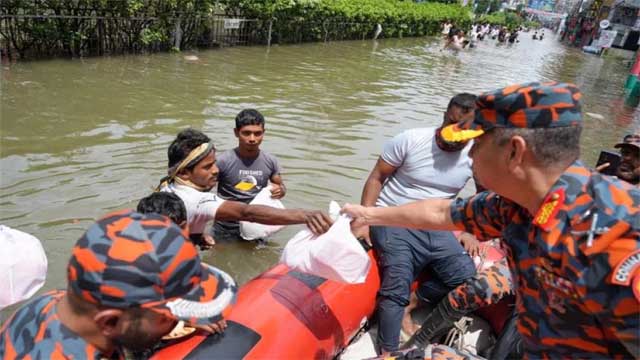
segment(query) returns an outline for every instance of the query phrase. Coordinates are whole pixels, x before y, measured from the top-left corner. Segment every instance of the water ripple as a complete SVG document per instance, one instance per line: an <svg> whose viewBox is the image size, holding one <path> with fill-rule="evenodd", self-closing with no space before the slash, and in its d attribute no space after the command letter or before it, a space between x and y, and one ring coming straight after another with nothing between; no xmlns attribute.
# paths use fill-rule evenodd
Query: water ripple
<svg viewBox="0 0 640 360"><path fill-rule="evenodd" d="M284 203L289 207L326 208L328 200L359 201L360 191L386 140L406 129L439 125L450 97L459 92L477 93L517 82L540 80L575 81L584 92L584 110L599 115L585 117L584 156L592 164L601 148L610 148L622 134L640 126L639 112L622 104L622 87L627 71L622 61L592 56L561 46L552 36L535 42L525 35L516 46L497 46L491 41L481 42L477 48L456 54L441 50L441 40L433 38L395 39L265 47L243 47L197 52L198 62L185 61L181 53L10 64L2 68L0 170L1 221L41 237L50 256L50 275L47 288L63 286L68 249L92 220L111 210L135 206L138 199L148 194L165 172L167 147L178 131L190 126L205 131L221 151L238 145L233 132L235 114L245 108L258 108L268 120L263 148L281 158L288 190ZM300 228L292 227L276 236L272 250L256 251L247 244L232 245L204 256L206 260L217 263L245 281L275 262L282 244Z"/></svg>

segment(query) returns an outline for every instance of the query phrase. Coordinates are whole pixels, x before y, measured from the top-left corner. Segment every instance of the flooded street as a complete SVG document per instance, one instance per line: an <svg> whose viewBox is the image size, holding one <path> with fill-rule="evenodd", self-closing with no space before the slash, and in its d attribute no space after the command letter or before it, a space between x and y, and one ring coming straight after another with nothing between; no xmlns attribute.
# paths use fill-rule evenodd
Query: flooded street
<svg viewBox="0 0 640 360"><path fill-rule="evenodd" d="M283 201L288 208L327 208L330 200L355 203L385 140L405 129L439 125L449 98L459 92L482 92L522 81L555 80L577 83L584 93L585 129L583 133L583 159L592 166L602 148L611 149L622 135L640 127L640 112L623 106L623 87L628 71L622 60L598 57L563 47L551 36L535 42L524 32L521 43L512 47L495 45L495 41L480 42L479 47L456 55L442 50L439 38L416 38L305 44L273 47L241 47L182 54L165 54L74 60L58 60L3 64L1 77L0 124L0 223L34 234L43 242L49 261L49 274L44 290L65 287L65 267L72 245L95 219L112 210L133 207L141 197L146 196L166 172L168 146L179 130L188 127L200 128L211 137L219 151L238 145L233 133L234 117L242 108L256 108L266 116L266 133L263 148L280 158L288 191ZM230 272L242 284L277 262L283 244L302 227L295 226L278 233L266 247L258 250L250 243L223 244L203 254L204 260ZM198 55L198 61L186 61L184 55Z"/></svg>

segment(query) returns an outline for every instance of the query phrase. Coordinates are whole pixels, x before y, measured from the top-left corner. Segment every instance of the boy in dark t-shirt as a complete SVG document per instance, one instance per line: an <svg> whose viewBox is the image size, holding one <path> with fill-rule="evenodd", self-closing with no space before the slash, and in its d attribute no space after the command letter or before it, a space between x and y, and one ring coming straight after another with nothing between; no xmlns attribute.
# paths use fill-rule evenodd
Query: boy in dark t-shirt
<svg viewBox="0 0 640 360"><path fill-rule="evenodd" d="M251 202L258 193L271 182L273 198L278 199L284 197L286 191L280 174L281 169L276 157L265 151L260 149L260 145L263 139L265 130L265 120L261 113L253 109L244 109L236 116L234 132L238 140L238 146L221 154L216 161L219 169L217 194L223 199L241 201L247 203ZM216 240L238 238L240 235L238 222L228 222L216 221L214 228L214 236Z"/></svg>

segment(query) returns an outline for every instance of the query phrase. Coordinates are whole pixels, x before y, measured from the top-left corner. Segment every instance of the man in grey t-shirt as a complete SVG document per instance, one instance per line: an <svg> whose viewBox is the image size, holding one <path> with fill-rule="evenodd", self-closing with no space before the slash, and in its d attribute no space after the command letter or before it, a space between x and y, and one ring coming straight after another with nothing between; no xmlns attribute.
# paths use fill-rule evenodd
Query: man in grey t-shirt
<svg viewBox="0 0 640 360"><path fill-rule="evenodd" d="M444 231L418 230L394 227L374 226L376 227L355 229L355 235L369 240L369 235L376 251L381 272L381 286L378 292L378 344L383 355L398 350L401 324L411 321L410 310L415 306L418 299L436 304L452 289L475 274L475 265L453 233ZM475 105L475 96L471 94L459 94L452 99L445 113L442 127L434 128L413 129L406 131L387 142L363 189L361 203L365 206L396 206L424 198L454 198L472 176L471 161L468 155L471 144L445 143L440 135L441 128L472 116ZM417 298L411 295L411 283L426 268L431 275L430 279L419 286L416 292Z"/></svg>
<svg viewBox="0 0 640 360"><path fill-rule="evenodd" d="M238 140L238 147L225 152L218 157L217 164L219 169L217 194L223 199L241 201L247 203L251 202L258 193L271 182L272 186L272 197L278 199L284 197L286 191L280 174L281 169L276 157L259 148L264 136L265 128L265 120L261 113L253 109L244 109L236 116L234 132ZM214 236L216 240L234 239L239 237L239 222L225 222L217 221L214 228Z"/></svg>

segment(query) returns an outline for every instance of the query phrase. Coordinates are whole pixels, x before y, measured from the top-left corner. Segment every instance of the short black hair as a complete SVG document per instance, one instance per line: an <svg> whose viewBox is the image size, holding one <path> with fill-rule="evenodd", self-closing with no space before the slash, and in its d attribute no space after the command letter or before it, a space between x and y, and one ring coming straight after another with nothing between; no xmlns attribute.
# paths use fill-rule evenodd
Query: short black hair
<svg viewBox="0 0 640 360"><path fill-rule="evenodd" d="M199 130L189 128L178 133L176 137L169 147L168 150L168 167L171 168L175 165L178 164L188 156L191 151L201 145L201 144L211 142L210 138ZM194 164L191 168L193 168Z"/></svg>
<svg viewBox="0 0 640 360"><path fill-rule="evenodd" d="M477 96L473 94L469 93L459 93L452 97L446 109L449 110L454 106L459 108L465 113L475 110Z"/></svg>
<svg viewBox="0 0 640 360"><path fill-rule="evenodd" d="M536 159L543 167L566 167L580 157L580 137L583 126L568 126L566 127L538 128L497 128L490 130L494 135L493 141L499 146L506 144L513 136L518 135L522 137L530 148Z"/></svg>
<svg viewBox="0 0 640 360"><path fill-rule="evenodd" d="M235 119L235 128L239 130L243 127L249 125L261 125L264 129L265 121L264 116L258 111L254 109L244 109L238 113Z"/></svg>
<svg viewBox="0 0 640 360"><path fill-rule="evenodd" d="M140 213L146 214L151 213L155 213L169 217L174 223L180 226L186 222L187 218L186 209L183 201L176 194L168 192L155 192L141 199L138 204L136 210Z"/></svg>

